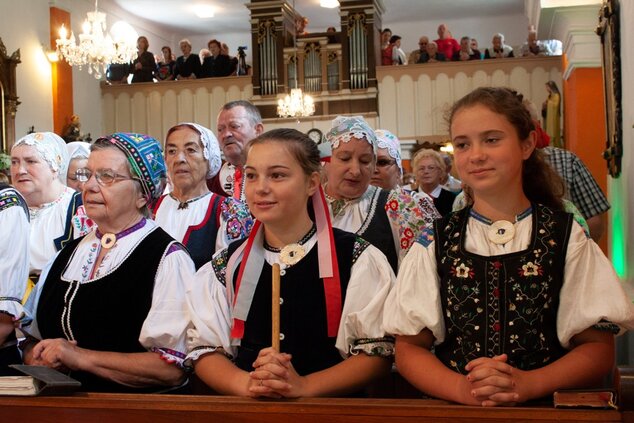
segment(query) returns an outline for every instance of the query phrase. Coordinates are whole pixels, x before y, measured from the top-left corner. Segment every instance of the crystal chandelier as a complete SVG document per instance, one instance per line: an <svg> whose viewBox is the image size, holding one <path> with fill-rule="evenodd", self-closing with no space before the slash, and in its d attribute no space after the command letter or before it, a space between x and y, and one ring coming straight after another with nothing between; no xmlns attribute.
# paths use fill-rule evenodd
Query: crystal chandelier
<svg viewBox="0 0 634 423"><path fill-rule="evenodd" d="M278 99L277 115L283 118L296 118L309 116L315 114L315 107L313 98L309 95L303 93L301 89L297 87L298 82L297 77L295 79L295 88L291 89L290 95L287 94L283 99ZM298 29L295 29L293 39L295 70L296 75L298 67L296 35ZM293 10L295 10L295 1L293 1Z"/></svg>
<svg viewBox="0 0 634 423"><path fill-rule="evenodd" d="M87 17L82 26L82 32L79 36L79 44L77 44L73 31L67 39L67 30L63 24L59 31L59 37L56 41L57 51L61 57L72 66L87 66L89 74L94 74L95 79L100 79L109 64L123 64L131 62L137 53L136 42L137 34L131 26L124 22L117 22L108 34L106 30L106 14L98 11L98 0L95 0L95 12L87 12Z"/></svg>
<svg viewBox="0 0 634 423"><path fill-rule="evenodd" d="M310 95L305 95L300 88L291 89L290 95L286 95L284 99L280 99L278 102L277 112L280 117L303 117L312 115L315 111L314 101Z"/></svg>

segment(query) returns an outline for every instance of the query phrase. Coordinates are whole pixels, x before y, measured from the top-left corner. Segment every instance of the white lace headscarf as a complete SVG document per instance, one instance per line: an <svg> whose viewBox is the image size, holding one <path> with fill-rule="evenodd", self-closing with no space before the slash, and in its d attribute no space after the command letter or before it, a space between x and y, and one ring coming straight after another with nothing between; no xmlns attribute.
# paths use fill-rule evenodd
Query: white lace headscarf
<svg viewBox="0 0 634 423"><path fill-rule="evenodd" d="M212 178L219 172L222 164L219 144L217 138L211 130L201 125L194 123L184 122L176 125L169 129L166 136L166 141L169 135L180 127L185 126L192 128L200 135L200 139L203 147L203 155L209 164L209 169L206 176L208 180Z"/></svg>
<svg viewBox="0 0 634 423"><path fill-rule="evenodd" d="M332 126L325 136L327 140L331 145L333 151L339 146L340 142L348 142L354 138L367 141L371 146L374 154L376 158L377 139L374 131L364 119L360 116L339 116L332 121Z"/></svg>
<svg viewBox="0 0 634 423"><path fill-rule="evenodd" d="M12 147L11 151L21 145L34 146L42 159L48 163L52 171L58 173L58 179L66 186L66 180L69 157L64 140L56 134L51 132L37 132L28 134L17 141Z"/></svg>
<svg viewBox="0 0 634 423"><path fill-rule="evenodd" d="M377 140L377 147L382 148L387 150L390 157L394 159L399 169L401 176L403 173L402 162L401 157L400 146L400 142L398 138L394 134L387 130L381 129L377 129L375 132Z"/></svg>

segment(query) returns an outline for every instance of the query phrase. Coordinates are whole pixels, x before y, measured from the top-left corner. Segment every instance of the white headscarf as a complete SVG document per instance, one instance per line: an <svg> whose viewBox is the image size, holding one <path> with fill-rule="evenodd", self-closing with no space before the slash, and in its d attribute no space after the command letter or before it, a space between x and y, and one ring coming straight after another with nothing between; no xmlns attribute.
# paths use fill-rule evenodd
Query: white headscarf
<svg viewBox="0 0 634 423"><path fill-rule="evenodd" d="M67 149L69 156L69 161L76 158L88 159L90 152L90 144L86 142L80 141L74 141L76 142L71 142L65 145Z"/></svg>
<svg viewBox="0 0 634 423"><path fill-rule="evenodd" d="M352 139L364 139L370 144L375 155L376 155L376 149L377 139L374 131L364 119L360 116L337 116L331 123L331 129L327 132L325 136L332 146L333 150L337 148L341 142L348 142Z"/></svg>
<svg viewBox="0 0 634 423"><path fill-rule="evenodd" d="M219 144L217 138L211 130L201 125L194 123L184 122L176 125L169 129L166 136L166 140L173 131L178 127L183 126L187 126L195 130L199 133L203 148L203 155L209 164L209 169L206 176L208 180L212 178L219 172L222 164Z"/></svg>
<svg viewBox="0 0 634 423"><path fill-rule="evenodd" d="M42 159L46 161L54 172L58 172L58 177L63 184L66 185L67 172L69 157L64 140L59 136L51 132L37 132L28 134L20 139L12 146L12 150L21 145L26 145L35 147Z"/></svg>
<svg viewBox="0 0 634 423"><path fill-rule="evenodd" d="M401 176L403 173L402 162L401 158L400 147L400 142L398 138L394 134L387 130L381 129L376 129L375 132L377 140L377 147L387 149L389 156L394 159L399 169Z"/></svg>

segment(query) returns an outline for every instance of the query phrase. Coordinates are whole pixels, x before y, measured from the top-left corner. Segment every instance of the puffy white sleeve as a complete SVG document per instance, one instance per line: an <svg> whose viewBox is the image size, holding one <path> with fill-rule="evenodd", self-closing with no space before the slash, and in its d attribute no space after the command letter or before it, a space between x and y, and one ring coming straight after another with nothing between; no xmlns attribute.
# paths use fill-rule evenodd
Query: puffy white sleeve
<svg viewBox="0 0 634 423"><path fill-rule="evenodd" d="M563 347L570 348L570 338L584 330L594 326L600 329L612 330L616 333L621 332L625 329L634 329L634 306L631 299L626 294L611 264L596 243L586 236L582 228L577 222L573 222L573 227L567 248L564 275L564 281L560 294L560 301L557 318L557 329L558 337Z"/></svg>
<svg viewBox="0 0 634 423"><path fill-rule="evenodd" d="M362 352L368 355L389 356L393 354L393 338L387 336L382 329L383 307L390 289L394 283L395 277L390 265L383 253L372 245L367 245L352 267L337 338L336 346L344 358L350 354L356 355Z"/></svg>
<svg viewBox="0 0 634 423"><path fill-rule="evenodd" d="M385 303L383 326L385 332L396 335L416 335L426 328L434 334L436 344L442 343L445 336L445 329L440 295L439 278L437 272L434 241L430 241L426 246L418 242L414 244L403 261L396 282Z"/></svg>
<svg viewBox="0 0 634 423"><path fill-rule="evenodd" d="M205 354L215 352L220 349L229 356L235 357L237 353L237 344L232 346L231 331L232 318L230 305L231 301L228 296L223 279L221 282L213 266L226 266L226 249L217 253L212 260L199 269L187 292L187 303L193 325L188 331L187 342L188 351L187 360L196 360Z"/></svg>
<svg viewBox="0 0 634 423"><path fill-rule="evenodd" d="M186 331L191 326L186 301L186 293L195 273L195 266L189 255L179 244L173 243L168 248L157 271L153 293L152 305L142 327L138 341L148 350L160 353L167 362L174 363L180 366L185 359L186 351Z"/></svg>
<svg viewBox="0 0 634 423"><path fill-rule="evenodd" d="M0 243L0 311L11 315L14 320L20 320L24 315L24 309L22 303L22 299L25 293L29 268L29 250L30 228L29 222L24 210L21 206L11 206L1 211L0 222L4 239Z"/></svg>

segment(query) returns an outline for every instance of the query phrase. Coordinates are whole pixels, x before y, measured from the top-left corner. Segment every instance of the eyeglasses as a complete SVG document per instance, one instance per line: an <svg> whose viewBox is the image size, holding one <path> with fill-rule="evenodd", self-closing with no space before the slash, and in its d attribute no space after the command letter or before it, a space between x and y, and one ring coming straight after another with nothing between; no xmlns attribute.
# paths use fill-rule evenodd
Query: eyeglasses
<svg viewBox="0 0 634 423"><path fill-rule="evenodd" d="M396 163L395 162L394 160L386 159L378 159L376 162L376 166L379 167L387 167L392 165Z"/></svg>
<svg viewBox="0 0 634 423"><path fill-rule="evenodd" d="M431 165L429 166L420 166L416 169L419 171L423 171L423 172L427 170L432 171L438 170L440 168L437 166Z"/></svg>
<svg viewBox="0 0 634 423"><path fill-rule="evenodd" d="M139 180L138 178L132 177L128 177L123 175L117 174L114 170L108 169L99 170L93 173L92 171L86 168L81 168L83 169L78 169L75 173L76 178L79 182L84 183L88 182L93 174L97 182L100 186L109 186L113 184L116 180Z"/></svg>

